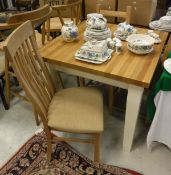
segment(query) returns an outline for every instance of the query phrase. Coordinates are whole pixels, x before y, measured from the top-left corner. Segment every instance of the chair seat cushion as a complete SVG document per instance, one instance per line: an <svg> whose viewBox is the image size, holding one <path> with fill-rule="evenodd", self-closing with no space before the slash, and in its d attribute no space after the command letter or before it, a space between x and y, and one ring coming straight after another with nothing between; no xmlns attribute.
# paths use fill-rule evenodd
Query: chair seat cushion
<svg viewBox="0 0 171 175"><path fill-rule="evenodd" d="M102 94L97 90L93 88L83 87L79 87L75 88L70 88L57 92L53 98L50 105L48 113L48 126L52 128L53 129L60 131L80 133L98 133L103 131L103 101Z"/></svg>
<svg viewBox="0 0 171 175"><path fill-rule="evenodd" d="M52 17L54 18L50 18L50 30L51 32L60 31L62 27L62 25L59 18L57 17ZM64 22L67 21L71 21L71 19L69 18L63 18ZM47 31L47 27L45 27L46 32ZM47 23L45 23L45 26L47 26Z"/></svg>

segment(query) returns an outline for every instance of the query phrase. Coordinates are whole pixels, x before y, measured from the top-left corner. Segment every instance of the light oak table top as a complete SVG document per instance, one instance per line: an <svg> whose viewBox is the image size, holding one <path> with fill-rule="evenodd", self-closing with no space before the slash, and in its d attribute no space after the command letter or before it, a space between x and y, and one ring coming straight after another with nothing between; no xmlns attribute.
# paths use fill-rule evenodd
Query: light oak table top
<svg viewBox="0 0 171 175"><path fill-rule="evenodd" d="M116 54L115 51L112 55L112 58L108 61L99 65L84 62L76 60L74 56L75 52L84 44L83 35L84 30L85 32L86 26L84 21L79 26L79 36L78 40L70 43L64 42L61 36L60 36L53 40L47 44L40 50L42 56L46 62L51 63L70 68L83 71L108 78L114 79L119 81L138 86L140 86L144 88L148 88L149 86L155 71L160 58L161 53L166 41L168 36L168 32L157 32L160 36L162 43L154 45L154 52L144 55L138 55L131 52L127 49L127 41L122 42L123 46L123 50L121 54ZM117 25L113 24L108 24L108 26L113 33L116 29ZM148 30L144 28L138 28L138 33L144 33Z"/></svg>

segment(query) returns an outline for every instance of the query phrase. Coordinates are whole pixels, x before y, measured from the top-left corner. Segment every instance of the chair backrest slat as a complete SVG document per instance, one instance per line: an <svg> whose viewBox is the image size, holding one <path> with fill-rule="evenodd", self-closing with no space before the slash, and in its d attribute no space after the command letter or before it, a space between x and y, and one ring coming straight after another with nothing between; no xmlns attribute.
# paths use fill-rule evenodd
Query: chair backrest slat
<svg viewBox="0 0 171 175"><path fill-rule="evenodd" d="M8 56L9 59L20 83L22 87L30 101L34 106L36 110L42 119L42 121L47 119L46 118L47 114L49 105L55 92L55 89L47 68L43 60L40 55L39 50L38 52L38 47L35 40L31 22L27 21L15 30L7 39L4 46L5 52Z"/></svg>
<svg viewBox="0 0 171 175"><path fill-rule="evenodd" d="M32 24L40 23L45 20L51 15L52 11L48 5L46 5L38 9L22 13L11 15L13 16L10 16L7 22L9 24L19 24L19 25L28 20L31 20L32 22Z"/></svg>
<svg viewBox="0 0 171 175"><path fill-rule="evenodd" d="M49 4L51 6L59 5L63 5L68 3L68 0L44 0L44 4Z"/></svg>
<svg viewBox="0 0 171 175"><path fill-rule="evenodd" d="M75 0L71 1L67 0L69 1L65 1L65 3L61 5L55 5L51 6L54 12L56 12L58 17L59 17L62 24L62 26L64 22L63 18L65 17L69 18L75 22L75 24L78 24L80 22L80 18L81 10L82 0ZM63 13L66 11L67 15L66 17L66 14Z"/></svg>
<svg viewBox="0 0 171 175"><path fill-rule="evenodd" d="M97 4L96 7L96 12L99 13L100 13L107 17L111 17L124 18L127 23L130 24L131 15L131 11L132 7L131 6L127 6L126 9L126 11L125 12L121 11L119 11L105 10L101 9L101 4Z"/></svg>

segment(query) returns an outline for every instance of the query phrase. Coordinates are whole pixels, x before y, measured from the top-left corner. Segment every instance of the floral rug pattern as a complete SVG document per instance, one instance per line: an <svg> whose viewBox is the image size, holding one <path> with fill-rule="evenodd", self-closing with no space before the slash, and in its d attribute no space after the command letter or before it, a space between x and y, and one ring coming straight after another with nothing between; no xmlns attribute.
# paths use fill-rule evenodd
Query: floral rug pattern
<svg viewBox="0 0 171 175"><path fill-rule="evenodd" d="M43 132L40 133L35 135L23 145L19 151L0 169L0 175L143 175L134 171L121 168L113 166L96 163L92 161L86 157L81 154L65 142L57 142L53 143L53 158L51 162L46 161L46 138Z"/></svg>

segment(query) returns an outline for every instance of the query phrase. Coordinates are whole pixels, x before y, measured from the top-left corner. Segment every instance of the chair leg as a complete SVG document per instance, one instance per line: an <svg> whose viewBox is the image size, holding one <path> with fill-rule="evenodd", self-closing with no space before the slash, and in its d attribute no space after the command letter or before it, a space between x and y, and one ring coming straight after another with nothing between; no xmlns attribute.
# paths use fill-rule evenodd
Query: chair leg
<svg viewBox="0 0 171 175"><path fill-rule="evenodd" d="M3 89L0 84L0 95L4 106L5 110L9 109L9 108L6 101L5 97L3 93Z"/></svg>
<svg viewBox="0 0 171 175"><path fill-rule="evenodd" d="M94 160L95 162L99 162L100 160L100 134L95 134L95 138L94 149Z"/></svg>
<svg viewBox="0 0 171 175"><path fill-rule="evenodd" d="M37 127L38 126L40 125L39 116L38 118L38 113L36 111L35 107L33 105L32 108L35 118Z"/></svg>
<svg viewBox="0 0 171 175"><path fill-rule="evenodd" d="M114 90L113 86L109 86L108 89L108 99L109 109L109 113L112 114L113 110L113 94Z"/></svg>
<svg viewBox="0 0 171 175"><path fill-rule="evenodd" d="M42 43L44 46L45 42L45 33L46 35L45 30L45 23L43 23L42 28Z"/></svg>
<svg viewBox="0 0 171 175"><path fill-rule="evenodd" d="M82 87L85 86L85 79L80 77L77 77L77 82L78 86Z"/></svg>
<svg viewBox="0 0 171 175"><path fill-rule="evenodd" d="M10 84L9 69L9 62L6 56L5 57L5 80L6 86L5 86L6 100L8 107L10 107Z"/></svg>
<svg viewBox="0 0 171 175"><path fill-rule="evenodd" d="M57 72L57 77L58 77L61 88L64 89L64 84L61 76L59 72Z"/></svg>
<svg viewBox="0 0 171 175"><path fill-rule="evenodd" d="M48 130L47 132L45 131L47 138L47 160L50 162L52 158L52 140L51 136L52 138L50 131Z"/></svg>

